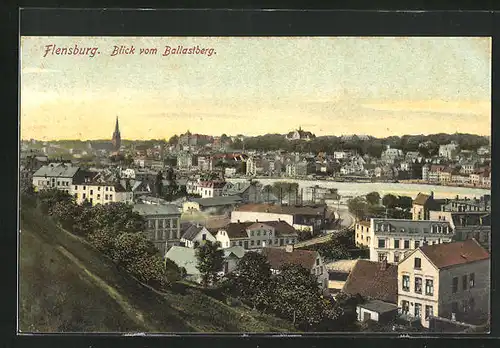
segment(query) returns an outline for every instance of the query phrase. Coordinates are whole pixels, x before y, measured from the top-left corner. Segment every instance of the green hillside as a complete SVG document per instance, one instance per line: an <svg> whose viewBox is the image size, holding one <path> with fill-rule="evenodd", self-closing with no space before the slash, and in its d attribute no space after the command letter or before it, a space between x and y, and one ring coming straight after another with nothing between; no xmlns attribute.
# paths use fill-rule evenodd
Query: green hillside
<svg viewBox="0 0 500 348"><path fill-rule="evenodd" d="M24 207L21 212L20 261L20 332L27 332L165 332L275 332L294 331L290 323L267 315L261 315L245 307L233 307L206 295L196 288L180 285L168 293L160 293L141 284L126 274L119 271L113 263L105 258L85 241L59 228L50 220L32 208Z"/></svg>

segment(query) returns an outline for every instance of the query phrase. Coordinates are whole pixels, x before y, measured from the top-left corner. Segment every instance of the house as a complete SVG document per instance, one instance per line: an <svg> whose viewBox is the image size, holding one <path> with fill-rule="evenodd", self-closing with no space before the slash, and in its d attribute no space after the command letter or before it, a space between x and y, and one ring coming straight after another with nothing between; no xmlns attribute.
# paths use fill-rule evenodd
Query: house
<svg viewBox="0 0 500 348"><path fill-rule="evenodd" d="M165 255L165 259L169 259L176 263L178 267L184 267L186 271L185 279L197 283L201 283L202 277L200 272L197 267L198 265L198 260L196 256L196 249L187 247L177 246L172 246ZM223 276L233 271L236 267L239 260L244 254L241 248L235 247L223 251L223 266L218 275Z"/></svg>
<svg viewBox="0 0 500 348"><path fill-rule="evenodd" d="M452 160L457 156L460 151L459 146L456 142L452 141L450 144L444 145L440 145L439 148L439 156L447 159Z"/></svg>
<svg viewBox="0 0 500 348"><path fill-rule="evenodd" d="M355 155L352 151L334 151L333 157L335 158L333 159L347 159Z"/></svg>
<svg viewBox="0 0 500 348"><path fill-rule="evenodd" d="M388 145L387 144L386 149L386 150L382 152L381 156L381 160L387 164L394 164L395 161L404 158L403 150L392 148Z"/></svg>
<svg viewBox="0 0 500 348"><path fill-rule="evenodd" d="M286 139L289 140L304 140L309 141L315 138L315 135L312 133L308 131L303 131L300 126L299 129L294 131L290 132L286 135Z"/></svg>
<svg viewBox="0 0 500 348"><path fill-rule="evenodd" d="M193 154L190 152L182 152L177 155L177 167L181 170L190 170L193 166Z"/></svg>
<svg viewBox="0 0 500 348"><path fill-rule="evenodd" d="M170 246L179 244L181 236L180 235L180 223L181 211L174 205L164 205L142 204L135 204L132 210L143 217L145 221L145 234L154 244L161 254L163 256Z"/></svg>
<svg viewBox="0 0 500 348"><path fill-rule="evenodd" d="M447 243L451 242L454 235L450 223L446 221L418 220L390 219L376 219L372 218L369 232L370 242L370 260L375 261L381 261L385 260L392 263L398 263L407 256L411 251L423 245Z"/></svg>
<svg viewBox="0 0 500 348"><path fill-rule="evenodd" d="M434 193L431 191L430 195L419 193L412 203L412 220L429 220L429 215L431 210L438 210L439 206L437 202L434 198Z"/></svg>
<svg viewBox="0 0 500 348"><path fill-rule="evenodd" d="M227 182L222 191L222 196L237 196L241 197L243 203L259 203L263 201L262 192L263 188L261 184L255 181L250 181L246 182Z"/></svg>
<svg viewBox="0 0 500 348"><path fill-rule="evenodd" d="M486 322L490 314L490 254L474 240L435 245L424 246L415 250L404 260L398 266L398 304L402 313L419 319L424 327L429 327L429 318L434 317L440 317L473 324Z"/></svg>
<svg viewBox="0 0 500 348"><path fill-rule="evenodd" d="M47 189L58 189L70 194L70 192L75 176L80 169L81 168L73 166L69 163L51 163L48 165L44 165L35 172L32 177L32 183L36 191Z"/></svg>
<svg viewBox="0 0 500 348"><path fill-rule="evenodd" d="M298 206L286 205L264 204L246 204L236 208L231 214L231 222L260 221L276 221L280 220L285 221L296 229L301 230L309 230L318 231L322 229L325 225L330 223L327 217L327 210L326 205Z"/></svg>
<svg viewBox="0 0 500 348"><path fill-rule="evenodd" d="M261 253L269 263L273 274L278 274L283 266L288 264L299 265L308 270L314 275L318 277L318 283L321 289L326 290L328 287L328 273L324 265L321 255L316 251L302 250L294 249L292 244L285 247L287 248L275 248L267 247L262 249Z"/></svg>
<svg viewBox="0 0 500 348"><path fill-rule="evenodd" d="M358 321L365 321L372 320L384 324L391 323L396 316L398 312L398 308L396 304L386 302L378 300L371 300L358 304L356 309Z"/></svg>
<svg viewBox="0 0 500 348"><path fill-rule="evenodd" d="M357 306L357 310L358 320L363 321L368 319L378 321L389 321L397 315L397 309L398 289L397 284L398 266L389 264L386 262L376 262L364 260L358 260L352 269L343 288L342 292L352 296L361 296L366 303ZM396 310L394 312L394 306L396 306Z"/></svg>
<svg viewBox="0 0 500 348"><path fill-rule="evenodd" d="M369 246L370 244L370 238L369 234L371 223L370 221L357 221L355 225L355 240L356 246Z"/></svg>
<svg viewBox="0 0 500 348"><path fill-rule="evenodd" d="M202 198L196 198L190 199L183 203L183 212L190 212L199 211L215 215L219 215L230 212L237 206L242 203L242 198L238 196L228 196L226 197Z"/></svg>
<svg viewBox="0 0 500 348"><path fill-rule="evenodd" d="M242 247L246 250L251 249L259 249L268 246L279 246L292 245L297 242L298 238L297 231L285 221L255 221L253 222L232 222L219 229L215 236L222 248L227 248L231 246L238 246Z"/></svg>
<svg viewBox="0 0 500 348"><path fill-rule="evenodd" d="M197 225L190 225L184 232L180 240L180 245L185 247L194 248L196 243L202 243L206 241L217 242L216 238L210 232L206 227Z"/></svg>
<svg viewBox="0 0 500 348"><path fill-rule="evenodd" d="M223 181L209 180L211 181L200 181L197 186L197 194L198 194L203 198L211 198L218 197L222 196L222 191L227 182Z"/></svg>

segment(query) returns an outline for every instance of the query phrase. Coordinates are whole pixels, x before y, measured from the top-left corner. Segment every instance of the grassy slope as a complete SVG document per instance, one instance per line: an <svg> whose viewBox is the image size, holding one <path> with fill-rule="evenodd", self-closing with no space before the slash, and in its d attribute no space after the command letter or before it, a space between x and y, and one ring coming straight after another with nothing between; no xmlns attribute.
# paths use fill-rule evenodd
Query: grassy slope
<svg viewBox="0 0 500 348"><path fill-rule="evenodd" d="M294 331L289 323L270 316L257 314L244 307L231 307L206 295L194 288L182 288L177 292L158 293L142 285L129 276L118 271L115 266L84 241L60 229L48 219L32 209L24 207L21 216L20 303L20 331L25 332L84 331L117 332L260 332Z"/></svg>

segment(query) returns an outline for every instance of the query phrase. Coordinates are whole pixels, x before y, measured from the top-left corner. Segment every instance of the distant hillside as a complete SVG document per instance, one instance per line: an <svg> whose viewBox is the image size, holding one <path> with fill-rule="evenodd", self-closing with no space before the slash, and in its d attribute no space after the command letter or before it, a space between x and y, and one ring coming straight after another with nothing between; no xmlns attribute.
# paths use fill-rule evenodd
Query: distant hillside
<svg viewBox="0 0 500 348"><path fill-rule="evenodd" d="M274 332L295 331L290 323L267 315L261 315L244 307L232 307L204 294L198 289L179 284L174 291L162 294L142 285L129 276L117 270L114 264L105 258L83 240L60 229L50 220L33 209L24 207L21 214L20 289L20 332L87 332L91 331L106 332Z"/></svg>

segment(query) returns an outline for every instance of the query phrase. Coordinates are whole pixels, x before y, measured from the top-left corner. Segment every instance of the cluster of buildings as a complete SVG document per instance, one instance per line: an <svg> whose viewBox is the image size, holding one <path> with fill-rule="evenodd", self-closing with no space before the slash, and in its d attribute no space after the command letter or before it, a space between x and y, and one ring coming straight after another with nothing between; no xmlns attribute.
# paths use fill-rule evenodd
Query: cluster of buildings
<svg viewBox="0 0 500 348"><path fill-rule="evenodd" d="M413 201L412 220L373 218L368 221L358 221L355 226L355 240L357 245L369 249L369 260L354 260L340 268L337 262L330 265L331 275L330 286L335 294L341 291L354 295L359 294L368 301L358 306L358 320L364 321L369 319L384 322L393 322L394 318L410 323L419 323L424 327L438 332L443 327L464 330L469 327L486 323L490 312L490 267L491 231L491 204L489 195L478 199L457 198L453 199L435 199L433 194L419 193Z"/></svg>
<svg viewBox="0 0 500 348"><path fill-rule="evenodd" d="M338 199L332 191L313 186L300 193L295 192L295 202L278 195L269 188L252 179L257 176L302 177L318 175L343 177L396 179L407 178L433 183L489 187L491 175L489 169L489 149L481 148L475 153L461 151L457 144L442 145L436 158L424 158L417 152L407 152L387 147L380 158L359 155L353 151L336 151L331 154L307 154L275 152L227 152L228 143L244 137L210 137L188 132L179 137L177 144L166 147L133 145L131 149L133 161L127 165L107 164L93 167L80 165L78 158L84 152L76 151L75 161L49 160L48 153L23 151L21 176L31 182L36 190L59 189L73 196L79 205L85 201L93 205L119 202L130 204L145 220L143 233L151 240L162 255L185 269L187 280L201 282L195 251L197 243L218 242L224 256L224 265L220 275L232 272L246 252L258 252L266 257L275 275L284 264L299 264L318 277L318 286L333 297L342 292L353 295L360 295L366 300L357 307L358 321L393 322L395 318L437 331L444 325L470 325L484 322L489 316L490 275L489 252L491 248L491 203L489 195L478 199L436 199L433 194L420 194L413 200L412 220L373 218L368 221L358 221L353 232L356 245L369 251L369 259L327 261L316 251L295 248L302 233L320 234L338 222L338 216L328 208L329 200ZM117 154L124 151L117 118L112 141L100 145L94 142L87 150L94 155ZM169 202L161 198L161 187L175 187L185 189L186 196ZM284 136L289 141L314 139L314 134L299 129ZM201 214L221 217L197 222L189 217ZM246 181L225 181L230 176L245 176L251 179ZM169 153L172 162L167 165L165 158Z"/></svg>

